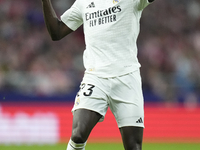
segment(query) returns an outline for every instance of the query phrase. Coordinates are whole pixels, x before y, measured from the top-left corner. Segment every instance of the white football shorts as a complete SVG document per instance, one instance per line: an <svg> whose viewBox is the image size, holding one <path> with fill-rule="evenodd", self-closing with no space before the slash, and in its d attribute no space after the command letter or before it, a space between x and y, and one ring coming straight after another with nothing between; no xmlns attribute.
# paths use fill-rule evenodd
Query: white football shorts
<svg viewBox="0 0 200 150"><path fill-rule="evenodd" d="M103 78L90 74L85 74L81 83L79 93L78 91L72 111L79 109L86 109L94 111L102 115L100 121L104 121L103 120L109 106L114 115L118 125L118 127L131 126L144 127L144 102L143 98L141 81L140 70L128 74L116 77L108 78Z"/></svg>

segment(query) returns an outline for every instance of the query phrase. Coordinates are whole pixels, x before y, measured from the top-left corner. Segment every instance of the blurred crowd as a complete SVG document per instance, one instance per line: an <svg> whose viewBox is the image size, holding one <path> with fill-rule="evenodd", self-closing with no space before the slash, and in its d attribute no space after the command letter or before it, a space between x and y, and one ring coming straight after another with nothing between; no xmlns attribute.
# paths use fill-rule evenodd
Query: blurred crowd
<svg viewBox="0 0 200 150"><path fill-rule="evenodd" d="M0 0L0 93L5 92L16 92L27 95L53 95L76 93L83 75L84 71L82 60L82 56L85 46L82 30L82 27L60 41L56 42L51 41L44 23L43 14L41 4L41 0L36 0L32 1L28 0ZM138 56L139 60L142 65L141 69L141 73L143 81L143 87L146 101L152 101L156 100L166 102L175 102L182 101L188 104L194 104L199 100L200 86L200 0L156 0L153 4L148 6L144 11L141 21L141 31L138 40L138 47L139 51ZM56 12L59 16L73 4L74 0L52 0Z"/></svg>

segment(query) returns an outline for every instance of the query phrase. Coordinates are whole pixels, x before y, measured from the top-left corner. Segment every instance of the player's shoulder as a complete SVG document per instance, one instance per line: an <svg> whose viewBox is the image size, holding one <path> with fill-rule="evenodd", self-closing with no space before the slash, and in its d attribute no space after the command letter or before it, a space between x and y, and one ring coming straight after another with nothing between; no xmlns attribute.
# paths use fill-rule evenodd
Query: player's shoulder
<svg viewBox="0 0 200 150"><path fill-rule="evenodd" d="M78 5L80 7L90 6L88 5L91 4L95 2L97 0L75 0L75 2L74 3Z"/></svg>

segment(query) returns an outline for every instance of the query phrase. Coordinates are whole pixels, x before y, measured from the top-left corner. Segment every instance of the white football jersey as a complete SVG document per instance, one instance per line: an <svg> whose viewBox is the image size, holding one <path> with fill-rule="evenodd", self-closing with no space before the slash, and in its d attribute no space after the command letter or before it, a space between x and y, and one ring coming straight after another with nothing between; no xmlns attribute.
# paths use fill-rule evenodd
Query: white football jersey
<svg viewBox="0 0 200 150"><path fill-rule="evenodd" d="M83 61L84 59L84 65L86 69L86 73L91 73L103 78L112 77L123 75L132 72L136 70L140 67L137 57L137 48L136 41L139 33L140 27L140 20L143 9L149 4L148 0L76 0L74 4L61 16L61 20L71 29L74 31L83 24L85 40L86 48L84 52Z"/></svg>

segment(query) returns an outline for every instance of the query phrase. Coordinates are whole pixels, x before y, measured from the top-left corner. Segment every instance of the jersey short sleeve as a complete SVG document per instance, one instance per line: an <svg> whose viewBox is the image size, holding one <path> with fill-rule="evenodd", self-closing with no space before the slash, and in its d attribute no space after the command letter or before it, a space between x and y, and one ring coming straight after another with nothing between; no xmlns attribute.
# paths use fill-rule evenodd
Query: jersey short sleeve
<svg viewBox="0 0 200 150"><path fill-rule="evenodd" d="M151 3L147 0L139 0L138 4L138 8L139 10L143 10L146 6L149 6L147 5Z"/></svg>
<svg viewBox="0 0 200 150"><path fill-rule="evenodd" d="M61 19L68 27L74 31L83 24L83 22L82 15L80 9L82 9L78 6L80 6L79 1L81 0L76 0L74 4L71 7L71 8L66 11L61 15Z"/></svg>

